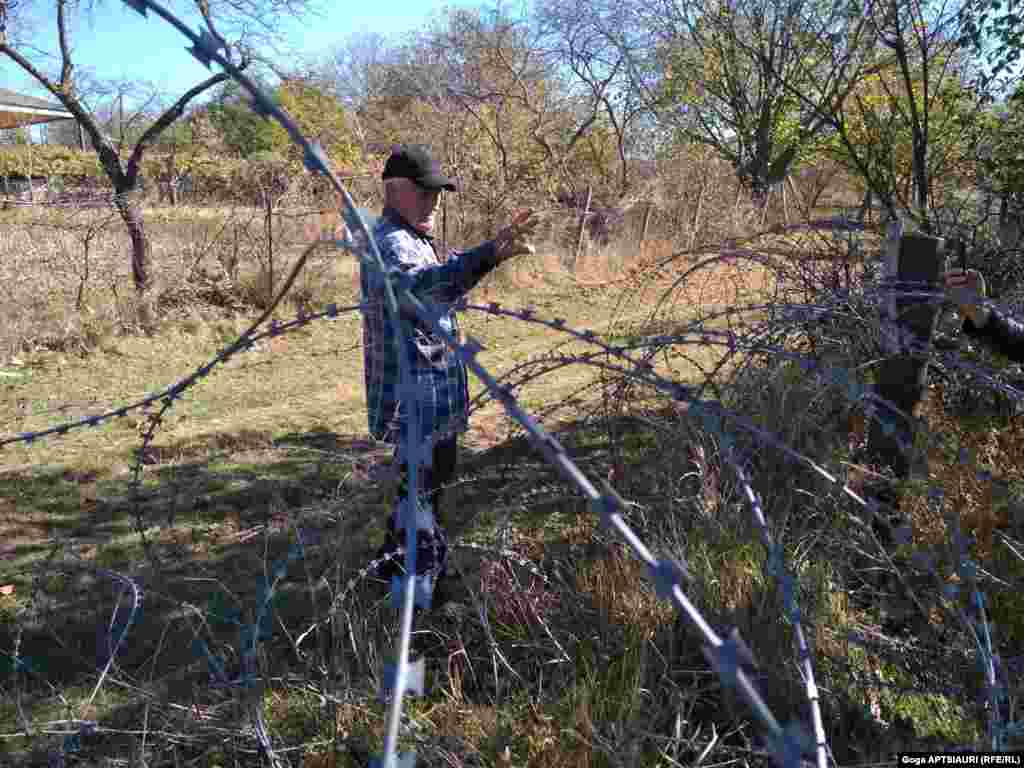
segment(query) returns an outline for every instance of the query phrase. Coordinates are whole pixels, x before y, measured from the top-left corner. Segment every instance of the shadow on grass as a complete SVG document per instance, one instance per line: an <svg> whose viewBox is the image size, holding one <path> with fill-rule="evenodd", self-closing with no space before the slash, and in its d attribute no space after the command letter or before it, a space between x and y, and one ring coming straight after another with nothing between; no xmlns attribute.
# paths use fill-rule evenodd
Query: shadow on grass
<svg viewBox="0 0 1024 768"><path fill-rule="evenodd" d="M371 559L384 531L380 522L389 510L382 481L369 478L366 468L389 463L389 447L352 436L322 430L276 437L256 431L160 446L159 456L175 463L148 466L141 500L135 508L126 493L127 478L83 476L59 467L0 478L0 498L16 498L15 523L26 527L0 572L0 584L10 579L17 590L9 610L0 611L0 686L20 693L22 707L32 721L85 718L115 730L138 731L145 701L174 702L182 720L152 729L178 733L204 727L188 710L224 712L231 695L211 687L217 663L232 677L241 672L240 648L261 604L267 607L260 653L261 669L278 684L296 674L318 681L341 660L328 663L321 650L340 641L318 629L298 654L294 639L334 604L340 587ZM555 577L551 587L561 599L544 607L543 621L502 621L500 612L524 592L509 581L503 589L479 554L458 561L471 582L492 589L488 610L514 667L530 670L520 684L526 696L540 679L552 693L546 707L553 717L575 717L582 702L617 696L610 679L658 694L642 708L633 695L625 709L601 705L601 719L626 714L653 734L669 735L681 707L696 721L735 725L749 717L744 705L733 703L710 678L695 634L674 617L646 619L650 632L644 635L609 606L650 591L637 564L616 544L593 532L593 518L581 494L522 437L479 452L463 449L456 480L443 499L441 518L452 537L491 543L505 522L517 533L508 543ZM494 658L482 628L453 630L444 616L426 615L423 635L436 638L437 678L449 678L452 648L487 666ZM793 652L775 627L761 684L781 719L808 718L798 686L782 672ZM845 692L833 690L829 706L837 726L836 759L865 758L861 745L885 743L886 730L866 717L858 727L848 725L858 709ZM604 475L611 466L599 432L583 423L560 429L558 438L587 476ZM628 435L626 458L642 485L644 462L683 463L682 451L666 452L652 433L641 433L634 419L617 422L614 432ZM126 591L89 564L132 575L145 599L96 699L85 706L129 612ZM356 587L366 611L376 612L382 642L393 635L393 618L384 618L387 584L370 579ZM87 744L91 755L122 755L137 748L137 735L106 733ZM571 657L550 668L539 661L546 621ZM461 689L467 700L479 706L491 705L500 693L488 683L465 684ZM708 618L719 628L765 596L751 591L740 608L711 610ZM587 590L572 585L591 572L611 568L610 583ZM137 534L136 514L140 515L160 567L150 562ZM12 696L0 711L9 732L21 728ZM46 739L3 740L12 758ZM202 755L217 739L211 730L205 743L187 746L188 756ZM68 537L67 546L56 555L52 541L31 540L44 532L47 538ZM365 672L357 687L373 690L377 673ZM282 579L272 599L262 597L276 572ZM651 514L680 514L669 503ZM23 666L14 665L12 651L18 642ZM639 647L654 658L661 662L639 662Z"/></svg>

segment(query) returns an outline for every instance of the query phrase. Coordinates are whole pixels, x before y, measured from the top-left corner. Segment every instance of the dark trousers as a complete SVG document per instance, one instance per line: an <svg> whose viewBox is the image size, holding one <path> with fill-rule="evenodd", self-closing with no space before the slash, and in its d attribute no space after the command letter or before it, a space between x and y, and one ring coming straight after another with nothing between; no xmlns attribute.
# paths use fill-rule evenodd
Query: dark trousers
<svg viewBox="0 0 1024 768"><path fill-rule="evenodd" d="M432 462L432 467L428 468L420 467L418 472L421 488L427 500L434 510L438 524L440 524L440 514L437 505L442 489L454 479L457 463L457 453L458 443L456 434L446 439L435 443L433 447ZM399 469L399 498L406 498L408 483L408 467L406 463L402 462ZM395 456L397 460L397 445Z"/></svg>

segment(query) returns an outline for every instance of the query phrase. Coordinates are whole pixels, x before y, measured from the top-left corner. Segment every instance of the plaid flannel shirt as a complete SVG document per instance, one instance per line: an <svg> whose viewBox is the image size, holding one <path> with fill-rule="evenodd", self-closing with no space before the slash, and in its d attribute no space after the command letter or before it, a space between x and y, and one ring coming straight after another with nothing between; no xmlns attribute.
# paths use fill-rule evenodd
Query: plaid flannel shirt
<svg viewBox="0 0 1024 768"><path fill-rule="evenodd" d="M394 209L385 208L372 233L390 277L396 287L404 285L421 301L429 300L446 307L439 324L450 334L457 337L459 328L455 313L446 306L455 303L497 265L495 247L492 241L468 251L452 251L444 264L439 261L432 238L418 233ZM370 434L376 439L394 443L406 437L407 415L399 394L399 366L394 343L395 329L388 319L384 289L380 277L361 266L360 279L363 301L369 305L363 312L364 372ZM401 346L411 363L423 440L430 436L437 440L454 433L466 431L468 416L468 380L466 367L444 342L416 319L412 319L413 335Z"/></svg>

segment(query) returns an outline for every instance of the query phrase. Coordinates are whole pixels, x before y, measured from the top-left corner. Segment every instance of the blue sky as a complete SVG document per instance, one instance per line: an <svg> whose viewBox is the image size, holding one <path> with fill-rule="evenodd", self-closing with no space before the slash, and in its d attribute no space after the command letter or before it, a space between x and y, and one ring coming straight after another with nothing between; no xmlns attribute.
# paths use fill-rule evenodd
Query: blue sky
<svg viewBox="0 0 1024 768"><path fill-rule="evenodd" d="M180 94L209 75L208 71L187 53L185 37L166 22L152 14L144 18L117 0L106 0L96 9L92 22L83 21L74 37L76 65L93 69L102 79L136 79L153 81L175 94ZM399 35L424 26L427 20L440 12L445 3L440 0L390 0L386 3L369 0L321 0L322 16L310 15L303 25L290 20L283 25L288 44L293 50L313 54L326 51L354 33L369 29L386 35ZM33 80L5 57L0 63L0 86L25 94L47 97ZM50 50L55 50L55 25L48 24L48 37L40 37L40 43ZM193 19L192 26L198 30L198 25Z"/></svg>

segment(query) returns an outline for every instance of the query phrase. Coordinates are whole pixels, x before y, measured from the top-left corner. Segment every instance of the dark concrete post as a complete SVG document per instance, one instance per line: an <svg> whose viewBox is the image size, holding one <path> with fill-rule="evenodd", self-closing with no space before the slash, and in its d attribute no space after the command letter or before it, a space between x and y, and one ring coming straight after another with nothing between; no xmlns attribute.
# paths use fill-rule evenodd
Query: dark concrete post
<svg viewBox="0 0 1024 768"><path fill-rule="evenodd" d="M892 291L939 289L946 266L946 245L944 239L918 234L900 235L895 240L899 225L890 234L886 263L886 274ZM877 394L906 414L914 416L927 388L927 357L921 352L909 353L907 343L898 338L888 350L889 355L880 368ZM929 350L941 308L941 304L926 298L906 298L890 295L883 310L883 318L892 324L882 330L891 337L903 331L916 349ZM914 442L913 422L895 413L879 413L880 417L890 420L897 427L888 435L878 418L872 420L868 440L869 453L882 464L892 468L899 479L908 477L912 469L912 456L904 454L900 447L900 441L912 446Z"/></svg>

